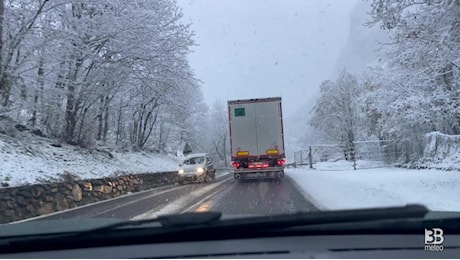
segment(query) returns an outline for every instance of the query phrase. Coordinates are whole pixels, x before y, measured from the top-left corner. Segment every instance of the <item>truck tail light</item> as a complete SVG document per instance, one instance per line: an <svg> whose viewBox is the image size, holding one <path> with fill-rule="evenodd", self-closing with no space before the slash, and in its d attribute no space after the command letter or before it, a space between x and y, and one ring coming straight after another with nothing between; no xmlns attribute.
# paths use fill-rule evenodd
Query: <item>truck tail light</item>
<svg viewBox="0 0 460 260"><path fill-rule="evenodd" d="M236 167L236 169L240 167L240 163L238 162L233 162L232 164L235 169Z"/></svg>
<svg viewBox="0 0 460 260"><path fill-rule="evenodd" d="M279 159L281 160L277 160L279 161L277 162L279 166L283 166L286 162L287 161L283 159Z"/></svg>
<svg viewBox="0 0 460 260"><path fill-rule="evenodd" d="M267 168L269 167L269 163L267 162L260 163L260 162L258 163L252 163L248 165L248 168L252 169L257 168Z"/></svg>

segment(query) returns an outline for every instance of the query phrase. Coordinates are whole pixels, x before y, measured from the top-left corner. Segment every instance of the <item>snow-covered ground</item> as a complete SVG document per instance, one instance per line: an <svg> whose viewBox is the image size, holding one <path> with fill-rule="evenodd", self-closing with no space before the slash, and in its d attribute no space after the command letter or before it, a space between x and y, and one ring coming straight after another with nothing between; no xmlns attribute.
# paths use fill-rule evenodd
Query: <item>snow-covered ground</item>
<svg viewBox="0 0 460 260"><path fill-rule="evenodd" d="M358 169L355 172L348 162L339 162L337 163L325 163L316 167L323 170L313 170L306 167L286 170L286 174L294 180L308 198L314 202L321 209L346 209L370 207L399 206L414 203L423 204L432 210L455 211L460 211L460 205L458 201L460 197L460 171L424 170L405 169L388 167L382 168Z"/></svg>
<svg viewBox="0 0 460 260"><path fill-rule="evenodd" d="M59 180L64 172L71 173L81 179L95 178L99 178L113 175L119 172L139 173L169 171L177 170L178 164L176 157L142 152L117 152L109 151L113 158L106 152L94 149L90 150L68 145L63 143L61 147L55 147L51 145L58 142L55 140L35 136L29 133L18 133L22 136L15 138L6 135L0 134L0 183L7 183L10 187L49 181Z"/></svg>

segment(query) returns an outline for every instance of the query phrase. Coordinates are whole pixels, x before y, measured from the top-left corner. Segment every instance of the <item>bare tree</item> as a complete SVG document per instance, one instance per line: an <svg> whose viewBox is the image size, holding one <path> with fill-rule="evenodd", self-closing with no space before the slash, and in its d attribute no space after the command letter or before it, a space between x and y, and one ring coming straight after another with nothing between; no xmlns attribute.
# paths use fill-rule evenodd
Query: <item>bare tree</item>
<svg viewBox="0 0 460 260"><path fill-rule="evenodd" d="M211 108L210 113L210 127L209 131L212 145L212 153L217 155L223 163L226 168L228 166L229 148L229 133L228 114L227 109L224 103L219 101L215 101Z"/></svg>
<svg viewBox="0 0 460 260"><path fill-rule="evenodd" d="M354 143L358 134L361 119L359 102L360 86L355 76L343 71L340 75L336 82L326 81L321 84L321 95L313 110L313 116L310 122L312 126L326 134L329 139L341 144L344 148L345 158L348 160L354 160L355 150Z"/></svg>
<svg viewBox="0 0 460 260"><path fill-rule="evenodd" d="M199 84L189 66L187 56L193 43L191 27L180 22L182 15L175 0L141 1L107 0L94 1L88 0L7 0L1 2L0 11L4 13L0 25L4 35L1 42L3 50L0 59L0 91L2 106L9 105L9 113L14 115L20 123L29 123L32 127L43 130L46 134L66 140L70 143L88 146L99 142L104 144L142 149L155 148L166 151L182 138L188 142L203 146L202 133L206 128L204 113L205 109ZM16 4L6 4L10 1L17 1Z"/></svg>

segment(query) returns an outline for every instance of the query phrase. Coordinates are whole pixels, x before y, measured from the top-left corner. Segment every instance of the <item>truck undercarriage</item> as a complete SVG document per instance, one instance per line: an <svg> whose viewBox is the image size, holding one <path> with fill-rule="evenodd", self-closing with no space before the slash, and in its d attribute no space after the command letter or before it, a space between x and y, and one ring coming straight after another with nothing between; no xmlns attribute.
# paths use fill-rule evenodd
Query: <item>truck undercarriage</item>
<svg viewBox="0 0 460 260"><path fill-rule="evenodd" d="M284 177L284 169L285 159L277 158L268 158L256 160L244 159L239 158L239 159L234 158L232 164L234 168L234 177L236 180L253 179L278 179Z"/></svg>

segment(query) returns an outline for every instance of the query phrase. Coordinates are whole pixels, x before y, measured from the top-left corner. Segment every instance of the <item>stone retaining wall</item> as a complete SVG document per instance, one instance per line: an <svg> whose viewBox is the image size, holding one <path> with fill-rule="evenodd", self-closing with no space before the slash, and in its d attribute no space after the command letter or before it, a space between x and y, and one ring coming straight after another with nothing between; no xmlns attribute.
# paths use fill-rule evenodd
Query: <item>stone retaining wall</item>
<svg viewBox="0 0 460 260"><path fill-rule="evenodd" d="M162 173L151 173L124 175L117 177L86 180L75 180L69 177L65 182L45 184L38 184L18 187L4 188L0 188L0 223L6 223L51 213L103 200L120 196L129 192L134 192L175 183L177 179L176 178L175 172L166 172Z"/></svg>

